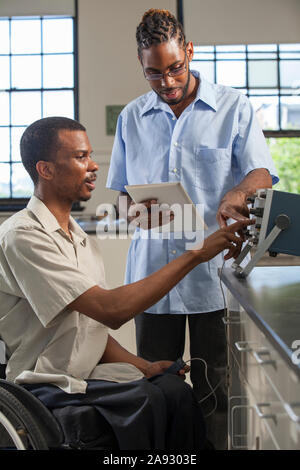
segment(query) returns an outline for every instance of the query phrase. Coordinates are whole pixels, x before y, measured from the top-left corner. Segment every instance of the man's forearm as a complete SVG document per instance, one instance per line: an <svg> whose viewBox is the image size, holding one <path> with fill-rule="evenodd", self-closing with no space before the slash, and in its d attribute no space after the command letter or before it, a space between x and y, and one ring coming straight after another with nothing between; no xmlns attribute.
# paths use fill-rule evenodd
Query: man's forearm
<svg viewBox="0 0 300 470"><path fill-rule="evenodd" d="M149 362L131 353L124 348L112 337L108 334L108 339L105 351L101 359L101 363L107 363L122 362L132 364L140 370L145 374L148 366L149 366Z"/></svg>
<svg viewBox="0 0 300 470"><path fill-rule="evenodd" d="M89 289L68 305L67 309L78 311L96 320L113 329L116 329L137 315L156 303L163 297L196 266L202 262L206 262L214 257L223 250L228 249L228 253L225 255L226 259L238 256L242 245L242 239L235 234L251 222L247 220L233 224L229 227L221 229L210 235L204 241L202 247L196 250L187 251L183 254L146 278L131 284L112 289L105 289L95 286Z"/></svg>
<svg viewBox="0 0 300 470"><path fill-rule="evenodd" d="M272 188L272 179L270 173L265 168L259 168L261 169L256 169L252 171L244 178L240 184L234 187L231 191L240 191L244 193L246 197L247 197L255 193L257 189L268 188Z"/></svg>
<svg viewBox="0 0 300 470"><path fill-rule="evenodd" d="M113 329L117 329L122 325L137 315L156 303L164 296L189 272L200 262L192 252L186 252L178 258L146 278L131 284L108 290L100 289L96 287L92 288L84 294L73 303L76 310L80 311L103 323ZM89 295L89 305L88 314L85 304L85 295Z"/></svg>
<svg viewBox="0 0 300 470"><path fill-rule="evenodd" d="M272 187L272 177L266 169L260 168L252 171L246 176L240 184L236 186L226 193L221 201L216 217L221 228L227 225L227 220L231 218L237 220L242 220L249 217L249 210L247 204L247 198L255 193L259 189Z"/></svg>

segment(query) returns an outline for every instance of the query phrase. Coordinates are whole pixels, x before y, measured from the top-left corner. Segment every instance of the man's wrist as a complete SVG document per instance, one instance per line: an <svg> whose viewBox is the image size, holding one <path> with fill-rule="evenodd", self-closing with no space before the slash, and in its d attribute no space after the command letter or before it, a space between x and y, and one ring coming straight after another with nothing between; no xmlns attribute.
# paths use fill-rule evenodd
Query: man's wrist
<svg viewBox="0 0 300 470"><path fill-rule="evenodd" d="M246 201L247 198L251 193L250 189L249 191L245 190L247 189L233 188L225 194L222 200L222 202L227 200L228 199L233 196L234 197L238 196L239 197L245 201Z"/></svg>
<svg viewBox="0 0 300 470"><path fill-rule="evenodd" d="M146 376L149 368L152 363L151 362L139 357L137 357L136 367Z"/></svg>

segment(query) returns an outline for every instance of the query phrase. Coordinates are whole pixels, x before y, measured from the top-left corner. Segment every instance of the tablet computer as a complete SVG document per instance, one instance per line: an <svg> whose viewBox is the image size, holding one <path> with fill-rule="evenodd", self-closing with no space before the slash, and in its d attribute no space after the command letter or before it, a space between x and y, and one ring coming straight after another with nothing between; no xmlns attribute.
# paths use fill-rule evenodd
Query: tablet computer
<svg viewBox="0 0 300 470"><path fill-rule="evenodd" d="M156 199L158 204L161 208L166 210L169 208L174 214L174 219L172 222L160 227L164 231L195 231L207 229L203 216L203 206L199 204L196 207L181 182L164 182L166 183L161 183L134 185L126 185L125 188L129 195L135 203L141 203L147 200Z"/></svg>

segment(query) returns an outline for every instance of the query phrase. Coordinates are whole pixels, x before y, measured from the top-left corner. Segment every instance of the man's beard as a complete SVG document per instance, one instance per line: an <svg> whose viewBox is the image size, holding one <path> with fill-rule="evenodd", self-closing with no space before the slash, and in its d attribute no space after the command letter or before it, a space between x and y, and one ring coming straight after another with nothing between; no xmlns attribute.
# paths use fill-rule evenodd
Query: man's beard
<svg viewBox="0 0 300 470"><path fill-rule="evenodd" d="M188 77L186 85L183 87L182 91L182 95L180 98L173 100L167 100L162 97L161 94L154 90L162 100L170 106L179 104L181 102L186 98L187 93L190 82L190 75L189 64L188 67Z"/></svg>

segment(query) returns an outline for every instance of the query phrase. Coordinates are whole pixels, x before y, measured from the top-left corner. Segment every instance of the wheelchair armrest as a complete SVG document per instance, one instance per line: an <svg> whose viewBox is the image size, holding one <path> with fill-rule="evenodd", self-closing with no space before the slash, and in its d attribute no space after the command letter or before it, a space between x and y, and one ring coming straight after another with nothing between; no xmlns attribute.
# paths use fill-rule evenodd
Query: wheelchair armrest
<svg viewBox="0 0 300 470"><path fill-rule="evenodd" d="M6 364L0 364L0 379L5 379L6 377L6 372L5 374L6 368Z"/></svg>

